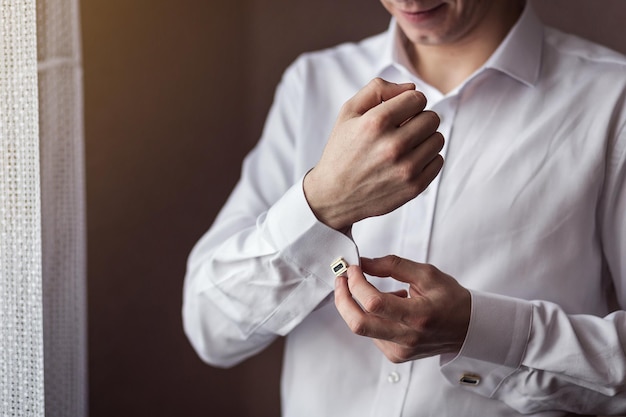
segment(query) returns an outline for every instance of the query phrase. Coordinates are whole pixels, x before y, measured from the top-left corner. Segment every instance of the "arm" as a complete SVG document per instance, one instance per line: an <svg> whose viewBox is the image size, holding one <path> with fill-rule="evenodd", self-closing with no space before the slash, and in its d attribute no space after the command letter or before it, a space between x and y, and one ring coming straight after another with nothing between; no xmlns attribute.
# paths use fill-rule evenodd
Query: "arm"
<svg viewBox="0 0 626 417"><path fill-rule="evenodd" d="M199 241L190 256L184 291L183 316L186 334L199 355L207 362L216 366L232 366L258 352L268 345L279 335L285 335L321 303L332 292L328 263L317 260L334 258L338 252L348 259L356 259L356 247L350 239L318 222L308 208L301 191L301 184L297 184L266 212L246 226L243 218L218 219L218 226ZM237 199L230 200L241 203L229 207L233 210L242 203Z"/></svg>
<svg viewBox="0 0 626 417"><path fill-rule="evenodd" d="M332 275L328 276L328 265L318 260L330 259L338 253L347 258L356 259L356 247L348 237L331 229L317 221L304 199L301 175L294 166L298 120L302 118L302 100L305 82L301 68L296 64L287 70L278 88L261 140L244 161L241 178L210 229L197 243L189 256L183 294L183 325L189 340L201 358L212 365L226 367L234 365L262 350L278 336L286 334L332 292Z"/></svg>
<svg viewBox="0 0 626 417"><path fill-rule="evenodd" d="M617 414L626 412L626 355L624 351L626 344L626 314L622 311L615 312L603 318L589 315L568 315L558 305L542 301L532 302L474 292L473 297L472 320L465 343L459 354L442 357L442 373L452 384L457 384L461 376L468 371L481 377L480 385L463 387L480 395L502 401L522 413L529 413L550 410L563 410L581 414Z"/></svg>
<svg viewBox="0 0 626 417"><path fill-rule="evenodd" d="M183 319L186 333L197 352L205 361L218 366L231 366L261 350L279 335L287 334L332 293L334 276L329 269L329 263L339 255L351 263L359 263L356 247L350 238L336 230L349 230L351 223L371 214L372 205L355 209L349 204L361 204L361 200L353 198L354 173L359 173L357 180L370 184L369 192L388 193L388 187L400 181L405 182L393 190L408 189L388 207L376 208L377 213L391 210L407 201L428 185L441 166L438 153L442 145L441 135L434 133L438 122L431 112L422 112L425 103L411 85L399 85L377 80L369 84L342 108L327 148L310 179L306 199L301 178L295 174L293 157L297 152L298 120L305 116L299 106L306 95L304 91L305 81L295 68L286 74L269 117L262 140L245 161L242 178L209 232L200 240L190 255L184 291ZM370 160L372 143L391 150L391 156ZM395 172L409 172L408 178L397 177L387 178L380 172L397 165L402 167ZM359 169L346 167L346 160Z"/></svg>
<svg viewBox="0 0 626 417"><path fill-rule="evenodd" d="M389 276L409 284L408 294L384 294L368 283L359 267L353 266L348 270L348 278L340 277L336 280L335 302L341 315L354 333L372 338L380 350L393 362L403 362L441 354L442 372L452 385L462 386L478 395L499 400L524 414L548 410L564 410L582 414L595 413L613 414L626 412L626 313L621 310L603 318L586 315L567 316L556 304L540 301L533 302L491 294L467 291L452 278L433 267L392 256L379 259L362 260L363 271L375 276Z"/></svg>
<svg viewBox="0 0 626 417"><path fill-rule="evenodd" d="M626 414L626 286L626 141L626 132L623 125L621 131L608 146L603 192L598 207L598 220L604 255L607 280L607 298L615 304L610 306L615 311L605 317L567 314L560 306L543 301L526 302L506 298L494 299L492 295L475 293L476 316L472 339L466 341L466 351L441 369L452 382L461 369L473 363L485 366L486 374L495 376L491 383L476 388L483 395L499 399L523 412L551 409L562 409L584 414ZM514 302L524 313L523 325L510 326L508 331L495 336L494 318L511 311ZM500 359L512 352L505 344L524 346L524 351L512 354L509 361L493 360L494 355L486 355L487 351L479 346L483 336L495 341L506 341L492 346Z"/></svg>
<svg viewBox="0 0 626 417"><path fill-rule="evenodd" d="M463 288L451 278L432 267L392 257L362 262L364 271L377 276L389 276L410 284L411 298L405 298L392 294L382 294L369 285L358 268L351 268L348 280L337 279L336 306L354 333L371 337L390 360L399 362L441 354L441 373L453 384L485 397L499 400L523 413L551 410L563 410L581 414L622 414L626 412L626 314L623 310L626 300L626 182L626 136L623 132L608 158L603 197L600 206L600 224L607 271L613 279L608 294L614 294L618 304L616 311L604 317L568 314L558 305L544 301L531 301L472 291L470 304ZM470 375L477 384L459 384L464 375Z"/></svg>

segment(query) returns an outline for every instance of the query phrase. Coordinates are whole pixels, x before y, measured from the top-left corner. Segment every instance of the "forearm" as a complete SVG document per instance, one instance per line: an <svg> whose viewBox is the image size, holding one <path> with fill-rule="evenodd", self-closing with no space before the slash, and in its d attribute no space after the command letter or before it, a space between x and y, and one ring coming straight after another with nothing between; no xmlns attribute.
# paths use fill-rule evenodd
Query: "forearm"
<svg viewBox="0 0 626 417"><path fill-rule="evenodd" d="M332 292L335 277L329 267L330 262L339 255L357 260L356 247L350 238L321 224L308 209L299 182L266 212L254 219L237 216L239 202L229 202L211 230L198 243L190 255L185 285L183 314L187 335L201 357L216 365L229 366L250 356L269 344L278 335L285 335L298 324Z"/></svg>
<svg viewBox="0 0 626 417"><path fill-rule="evenodd" d="M526 413L548 410L561 410L584 414L610 414L626 412L626 356L624 349L626 338L626 315L622 310L604 318L587 315L568 315L555 304L541 301L531 302L509 298L475 293L473 317L466 343L456 359L442 358L442 371L451 383L458 384L461 375L468 373L480 377L480 384L465 387L479 395L500 400L517 410ZM485 319L487 311L492 319Z"/></svg>

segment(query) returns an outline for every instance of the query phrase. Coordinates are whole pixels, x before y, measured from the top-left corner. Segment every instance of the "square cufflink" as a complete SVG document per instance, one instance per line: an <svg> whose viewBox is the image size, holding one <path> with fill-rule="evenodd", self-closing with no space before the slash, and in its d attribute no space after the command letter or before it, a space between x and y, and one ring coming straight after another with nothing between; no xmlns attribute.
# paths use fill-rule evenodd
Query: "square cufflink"
<svg viewBox="0 0 626 417"><path fill-rule="evenodd" d="M459 383L463 385L472 386L476 386L480 384L481 378L480 376L472 374L463 374L459 380Z"/></svg>
<svg viewBox="0 0 626 417"><path fill-rule="evenodd" d="M348 268L348 264L344 259L340 257L333 261L330 266L334 274L338 277L342 275L346 272Z"/></svg>

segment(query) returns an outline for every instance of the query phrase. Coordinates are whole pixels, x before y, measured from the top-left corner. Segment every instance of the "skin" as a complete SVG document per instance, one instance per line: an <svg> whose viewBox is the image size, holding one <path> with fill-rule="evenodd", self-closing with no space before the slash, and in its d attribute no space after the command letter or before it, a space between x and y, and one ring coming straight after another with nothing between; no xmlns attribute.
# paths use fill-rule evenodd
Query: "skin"
<svg viewBox="0 0 626 417"><path fill-rule="evenodd" d="M451 277L431 265L417 263L395 256L389 256L378 259L361 258L361 266L349 266L347 278L341 277L336 280L335 293L336 306L342 317L352 331L356 334L373 338L374 342L390 361L398 363L450 352L457 352L462 346L469 323L469 310L471 306L468 291L462 287ZM363 272L380 277L390 277L408 284L408 291L401 291L393 293L381 293L365 279ZM458 314L459 310L465 314Z"/></svg>
<svg viewBox="0 0 626 417"><path fill-rule="evenodd" d="M381 0L382 4L396 20L402 31L405 41L405 48L417 74L424 80L445 94L460 84L486 61L495 50L517 20L523 9L524 2L519 0Z"/></svg>
<svg viewBox="0 0 626 417"><path fill-rule="evenodd" d="M427 99L410 84L395 84L376 78L344 104L319 162L305 177L303 185L306 198L313 212L321 222L339 231L346 232L359 220L391 212L417 196L431 183L444 165L440 153L445 139L437 131L439 120L435 113L424 110ZM470 322L471 294L455 280L433 266L414 262L393 255L377 259L362 259L361 267L351 265L345 277L336 278L335 303L340 314L355 334L371 338L379 349L393 362L402 362L445 353L456 353L461 349ZM456 87L484 63L502 41L521 13L523 3L519 0L381 0L382 4L396 19L405 38L405 47L417 73L422 79L445 93ZM408 283L408 291L384 294L367 282L364 273Z"/></svg>
<svg viewBox="0 0 626 417"><path fill-rule="evenodd" d="M444 144L442 135L436 131L440 118L433 112L423 110L427 102L423 94L416 91L413 84L398 85L376 78L343 105L319 163L304 178L304 189L308 202L318 219L336 230L345 231L354 223L365 218L385 214L394 210L421 193L440 171L444 161L439 154Z"/></svg>

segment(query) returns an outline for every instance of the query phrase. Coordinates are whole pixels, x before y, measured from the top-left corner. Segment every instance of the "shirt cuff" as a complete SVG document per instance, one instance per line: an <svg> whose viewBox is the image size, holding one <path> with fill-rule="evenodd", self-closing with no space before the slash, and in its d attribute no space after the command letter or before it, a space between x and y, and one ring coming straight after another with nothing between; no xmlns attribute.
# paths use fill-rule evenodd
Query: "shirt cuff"
<svg viewBox="0 0 626 417"><path fill-rule="evenodd" d="M328 300L327 296L334 290L335 275L330 267L333 261L341 257L350 265L359 265L359 250L351 237L327 226L317 219L309 206L304 194L301 180L289 189L280 200L268 211L264 226L276 247L281 248L281 257L296 267L305 278L296 291L280 305L263 326L281 334L287 334L305 316L316 308L320 303Z"/></svg>
<svg viewBox="0 0 626 417"><path fill-rule="evenodd" d="M472 305L470 322L465 341L458 355L442 355L440 361L442 374L453 384L461 384L487 397L491 397L505 378L515 372L520 366L529 340L532 318L532 304L528 301L495 294L472 291Z"/></svg>

